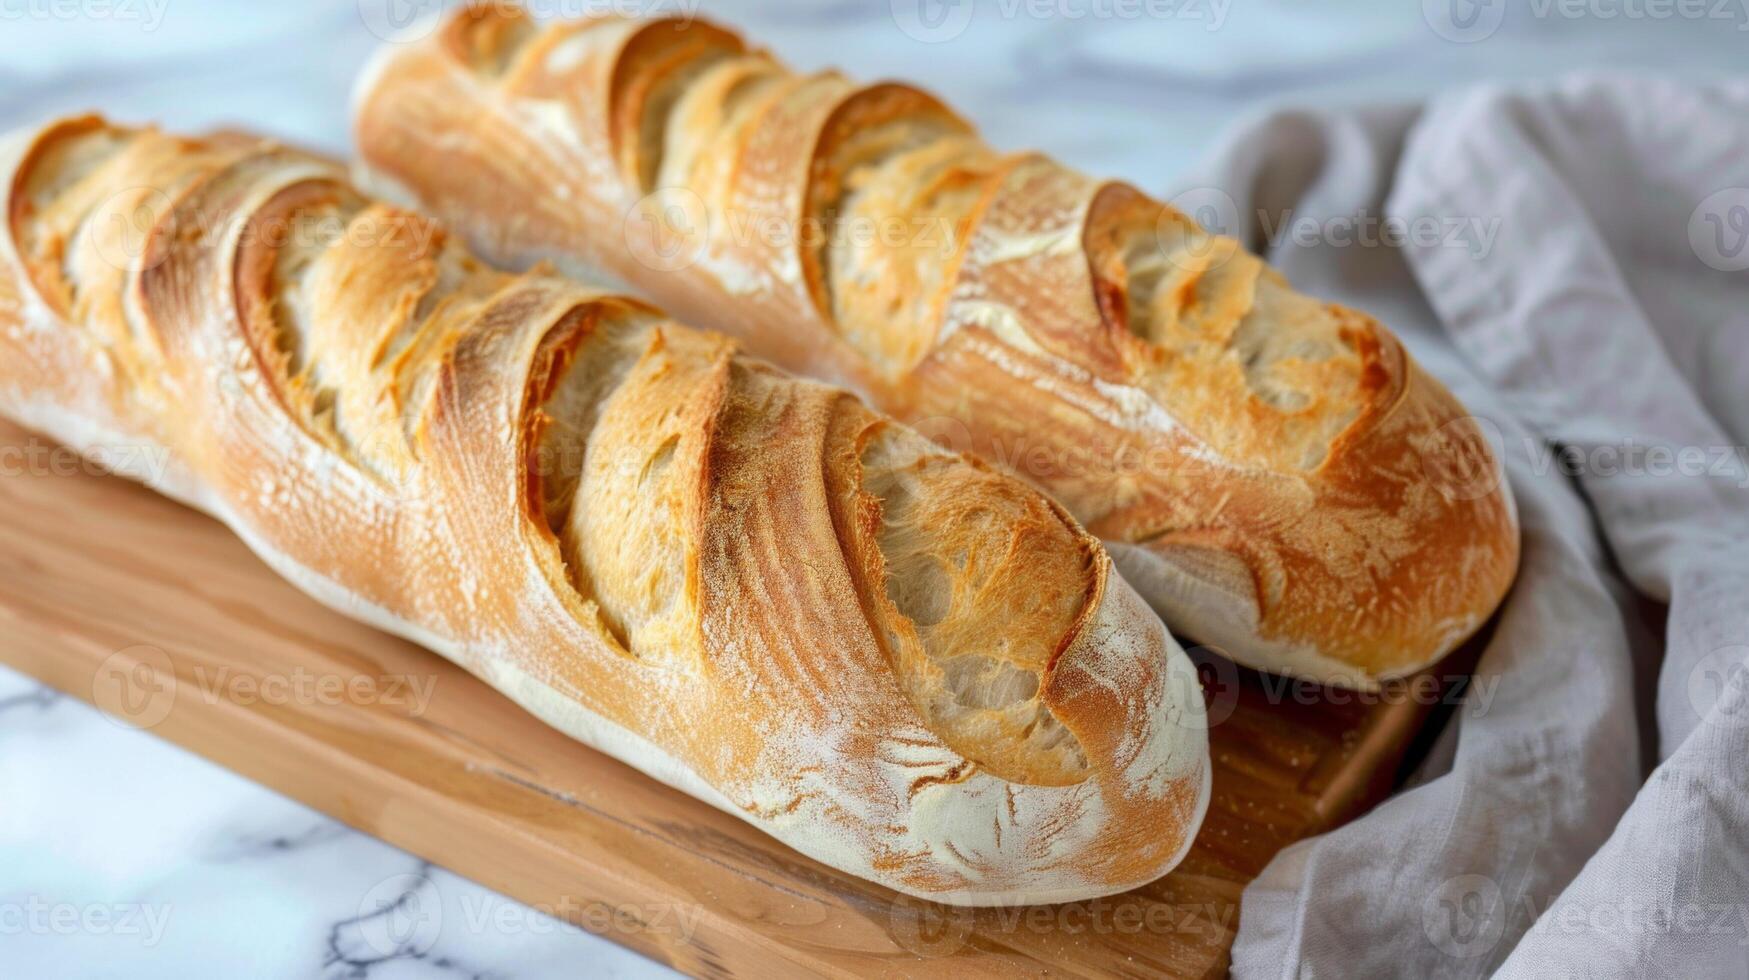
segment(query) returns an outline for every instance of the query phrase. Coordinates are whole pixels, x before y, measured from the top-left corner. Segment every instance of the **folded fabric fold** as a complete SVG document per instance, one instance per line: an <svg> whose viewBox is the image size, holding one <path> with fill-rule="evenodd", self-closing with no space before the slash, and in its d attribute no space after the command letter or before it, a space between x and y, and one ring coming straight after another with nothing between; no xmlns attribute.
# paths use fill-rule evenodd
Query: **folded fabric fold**
<svg viewBox="0 0 1749 980"><path fill-rule="evenodd" d="M1217 187L1256 245L1306 288L1371 308L1398 326L1412 352L1475 410L1506 460L1526 536L1520 577L1482 661L1473 695L1411 788L1357 822L1287 850L1246 893L1233 963L1239 975L1610 976L1742 976L1749 954L1749 605L1749 238L1749 85L1590 75L1523 91L1484 87L1425 106L1276 114L1232 135L1190 184L1205 198ZM1669 606L1662 625L1643 611Z"/></svg>

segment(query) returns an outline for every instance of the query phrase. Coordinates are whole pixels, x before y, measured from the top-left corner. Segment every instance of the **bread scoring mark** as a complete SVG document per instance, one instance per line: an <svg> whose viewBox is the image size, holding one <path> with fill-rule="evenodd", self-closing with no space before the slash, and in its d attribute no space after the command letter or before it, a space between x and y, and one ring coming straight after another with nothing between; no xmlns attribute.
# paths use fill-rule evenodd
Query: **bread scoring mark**
<svg viewBox="0 0 1749 980"><path fill-rule="evenodd" d="M1334 442L1363 415L1390 378L1379 361L1375 325L1343 307L1310 299L1292 290L1283 278L1233 240L1205 233L1191 218L1121 187L1111 187L1094 200L1087 247L1096 304L1129 355L1137 383L1206 441L1234 460L1273 468L1315 471L1329 456Z"/></svg>
<svg viewBox="0 0 1749 980"><path fill-rule="evenodd" d="M10 236L32 297L45 306L50 319L34 318L32 322L69 325L90 342L97 365L111 384L123 386L154 405L168 404L162 347L138 307L138 294L127 287L143 263L159 261L167 253L168 239L186 237L190 229L173 227L170 220L183 196L230 162L264 151L265 144L245 137L228 137L200 143L174 139L152 131L114 128L95 117L81 117L54 124L35 137L13 174L8 212Z"/></svg>
<svg viewBox="0 0 1749 980"><path fill-rule="evenodd" d="M911 87L890 83L855 89L839 99L822 125L811 158L801 218L804 228L818 237L801 248L802 266L818 312L889 381L897 381L925 356L936 339L944 301L957 278L977 209L1000 179L1002 159L976 139L970 127L933 98Z"/></svg>
<svg viewBox="0 0 1749 980"><path fill-rule="evenodd" d="M655 190L665 155L672 114L683 95L709 69L745 51L737 36L704 22L671 18L642 22L620 47L608 88L609 124L619 165L640 196Z"/></svg>
<svg viewBox="0 0 1749 980"><path fill-rule="evenodd" d="M497 10L485 9L485 5L468 5L441 29L440 38L453 55L473 72L485 79L497 79L506 75L527 46L540 33L538 25L522 11L505 8Z"/></svg>
<svg viewBox="0 0 1749 980"><path fill-rule="evenodd" d="M871 607L901 686L931 729L963 755L1003 778L1052 786L1086 779L1090 766L1076 737L1056 719L1043 696L1053 663L1076 634L1088 597L1092 572L1079 534L1038 498L1002 493L1009 483L992 473L940 450L916 434L887 425L875 425L861 434L859 455L862 532L875 546L867 558L879 593ZM1003 622L1003 629L993 634L979 624ZM912 793L941 776L914 781Z"/></svg>
<svg viewBox="0 0 1749 980"><path fill-rule="evenodd" d="M104 203L97 195L110 190L103 172L134 142L135 133L111 131L90 117L61 124L39 138L17 170L10 191L9 221L11 233L31 286L61 318L73 318L80 283L76 270L69 265L73 258L71 247Z"/></svg>
<svg viewBox="0 0 1749 980"><path fill-rule="evenodd" d="M693 625L697 590L697 512L688 502L702 479L711 417L720 408L733 346L668 328L646 311L597 303L558 336L537 407L531 411L531 499L560 551L573 586L592 603L601 623L628 654L649 663L695 662L702 640Z"/></svg>

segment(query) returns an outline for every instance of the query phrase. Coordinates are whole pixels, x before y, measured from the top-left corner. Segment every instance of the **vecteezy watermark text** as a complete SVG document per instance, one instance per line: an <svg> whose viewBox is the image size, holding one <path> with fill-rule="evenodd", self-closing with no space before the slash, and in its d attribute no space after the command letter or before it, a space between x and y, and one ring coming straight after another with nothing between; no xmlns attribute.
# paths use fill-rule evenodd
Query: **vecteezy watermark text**
<svg viewBox="0 0 1749 980"><path fill-rule="evenodd" d="M1259 222L1269 247L1285 242L1302 247L1325 245L1336 247L1387 248L1459 248L1480 259L1491 252L1501 225L1500 217L1445 215L1424 215L1408 218L1378 214L1363 210L1351 214L1319 219L1286 211L1272 214L1259 210Z"/></svg>
<svg viewBox="0 0 1749 980"><path fill-rule="evenodd" d="M113 444L93 447L83 452L32 437L21 444L0 445L0 477L39 476L69 477L79 475L101 476L118 473L156 482L164 476L170 460L169 449L146 443Z"/></svg>
<svg viewBox="0 0 1749 980"><path fill-rule="evenodd" d="M101 935L136 938L147 948L158 946L171 919L172 909L169 905L148 903L80 903L49 900L33 894L22 901L0 902L0 936L34 935L47 936Z"/></svg>
<svg viewBox="0 0 1749 980"><path fill-rule="evenodd" d="M1686 901L1648 901L1627 895L1593 899L1538 898L1507 887L1487 875L1471 873L1448 878L1425 896L1420 914L1424 933L1437 949L1455 959L1475 959L1492 953L1507 934L1571 935L1617 939L1651 935L1702 936L1741 947L1749 947L1749 905L1730 902Z"/></svg>
<svg viewBox="0 0 1749 980"><path fill-rule="evenodd" d="M1194 24L1209 32L1220 30L1225 25L1233 0L889 0L893 21L907 37L926 43L943 43L963 34L980 8L989 16L1005 21L1024 20L1073 22L1096 21L1167 21Z"/></svg>
<svg viewBox="0 0 1749 980"><path fill-rule="evenodd" d="M1212 234L1239 237L1254 229L1262 233L1261 252L1286 243L1297 247L1459 249L1480 260L1491 253L1503 224L1501 215L1459 214L1404 216L1384 214L1365 208L1340 214L1316 216L1291 209L1255 209L1252 223L1243 222L1237 202L1219 187L1204 186L1185 189L1168 202ZM1163 248L1180 240L1175 212L1163 213L1158 231Z"/></svg>
<svg viewBox="0 0 1749 980"><path fill-rule="evenodd" d="M357 0L360 19L368 31L382 40L408 44L429 36L442 20L442 12L453 7L463 7L478 14L493 14L504 17L526 14L541 22L573 21L607 17L630 19L651 19L668 16L687 24L695 19L702 0L467 0L459 5L440 0Z"/></svg>
<svg viewBox="0 0 1749 980"><path fill-rule="evenodd" d="M0 22L15 21L108 21L137 23L143 32L154 32L163 22L170 0L0 0Z"/></svg>
<svg viewBox="0 0 1749 980"><path fill-rule="evenodd" d="M350 674L313 671L301 666L282 672L247 672L198 662L179 675L174 661L162 648L141 643L116 651L99 664L92 681L92 701L107 718L124 727L149 730L168 718L181 697L194 697L207 704L229 703L244 706L388 706L415 718L427 713L439 676L435 674Z"/></svg>
<svg viewBox="0 0 1749 980"><path fill-rule="evenodd" d="M899 895L889 907L887 932L901 948L926 959L950 956L966 946L975 927L988 935L1172 936L1202 938L1230 935L1239 910L1236 903L1218 902L1169 903L1138 895L1120 895L1052 905L1008 906L979 910L962 906L952 906Z"/></svg>
<svg viewBox="0 0 1749 980"><path fill-rule="evenodd" d="M704 915L703 905L672 902L623 902L564 895L549 902L519 903L493 895L465 891L447 902L444 889L427 868L423 872L396 874L373 885L360 900L357 916L341 924L334 937L338 954L372 958L425 955L446 935L547 935L581 930L601 936L671 936L683 943L691 941Z"/></svg>
<svg viewBox="0 0 1749 980"><path fill-rule="evenodd" d="M1749 30L1749 0L1527 0L1422 0L1423 18L1436 35L1448 41L1463 44L1479 42L1494 36L1505 22L1509 10L1537 21L1573 21L1586 20L1643 24L1679 21L1706 21L1733 25L1737 31Z"/></svg>
<svg viewBox="0 0 1749 980"><path fill-rule="evenodd" d="M615 902L564 896L552 902L537 902L530 905L505 900L493 895L464 894L460 900L464 927L471 933L519 934L542 935L574 928L598 935L669 934L688 941L695 932L705 910L700 905L668 902Z"/></svg>
<svg viewBox="0 0 1749 980"><path fill-rule="evenodd" d="M1532 459L1532 471L1540 476L1555 470L1567 477L1591 476L1600 477L1713 479L1731 482L1739 488L1749 489L1749 448L1729 445L1672 445L1660 443L1640 443L1630 437L1619 443L1596 444L1587 447L1569 444L1552 447L1527 436L1526 448Z"/></svg>
<svg viewBox="0 0 1749 980"><path fill-rule="evenodd" d="M411 716L422 716L429 707L437 680L435 675L383 675L321 673L298 667L287 673L256 674L236 672L227 667L212 668L198 664L192 671L195 688L207 703L228 702L244 706L265 705L280 706L294 704L331 706L348 705L386 705L399 708Z"/></svg>

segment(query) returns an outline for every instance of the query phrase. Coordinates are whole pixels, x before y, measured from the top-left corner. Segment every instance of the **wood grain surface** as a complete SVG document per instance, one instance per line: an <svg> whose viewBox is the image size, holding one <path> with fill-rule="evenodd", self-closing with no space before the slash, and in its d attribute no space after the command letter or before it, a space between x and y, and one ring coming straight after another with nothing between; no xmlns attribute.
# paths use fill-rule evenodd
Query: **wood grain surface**
<svg viewBox="0 0 1749 980"><path fill-rule="evenodd" d="M731 817L667 787L540 724L481 682L437 656L334 614L280 580L220 524L119 478L97 474L45 440L0 422L0 660L398 847L695 975L764 977L793 974L915 976L1109 975L1194 977L1224 974L1242 890L1284 845L1349 819L1388 791L1405 750L1439 697L1439 676L1371 699L1255 675L1210 658L1204 664L1214 763L1213 798L1207 820L1183 865L1159 882L1122 896L1058 906L965 911L910 899L815 863ZM1461 653L1438 668L1441 677L1461 677Z"/></svg>

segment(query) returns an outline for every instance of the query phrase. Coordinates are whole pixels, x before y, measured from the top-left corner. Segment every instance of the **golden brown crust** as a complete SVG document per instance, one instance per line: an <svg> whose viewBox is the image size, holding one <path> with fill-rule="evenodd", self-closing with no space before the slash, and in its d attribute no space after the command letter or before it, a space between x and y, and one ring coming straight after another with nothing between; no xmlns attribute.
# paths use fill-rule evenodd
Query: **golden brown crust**
<svg viewBox="0 0 1749 980"><path fill-rule="evenodd" d="M736 35L704 24L697 29L677 30L684 21L654 20L643 24L629 36L615 62L609 88L610 124L617 159L625 177L644 192L654 189L661 162L667 117L684 88L710 65L743 50Z"/></svg>
<svg viewBox="0 0 1749 980"><path fill-rule="evenodd" d="M244 136L197 142L80 118L15 138L0 157L10 190L0 248L0 411L88 451L139 441L169 450L170 469L140 476L227 521L269 562L312 595L453 658L553 725L724 809L833 865L914 894L964 903L1080 898L1129 888L1167 871L1183 854L1206 806L1208 773L1200 691L1186 659L1111 570L1094 539L1039 493L878 416L850 395L742 357L728 338L679 326L642 303L597 292L541 270L518 277L485 267L429 220L361 197L331 162ZM104 236L118 212L145 220L127 243ZM930 615L912 605L914 578L930 588Z"/></svg>
<svg viewBox="0 0 1749 980"><path fill-rule="evenodd" d="M1370 316L1294 292L1279 274L1229 240L1206 234L1188 217L1121 184L1090 179L1039 155L997 155L934 98L892 83L860 88L834 74L800 77L712 25L663 21L660 30L610 18L520 32L503 78L490 77L445 52L491 23L522 21L513 11L450 19L436 41L387 51L359 89L356 124L364 173L423 202L499 259L551 258L567 268L613 276L687 318L723 328L783 366L859 387L888 412L1039 483L1110 544L1134 580L1174 626L1250 665L1361 687L1422 667L1452 649L1493 611L1516 573L1516 516L1497 461L1462 407ZM652 256L614 229L659 222L677 214L676 255Z"/></svg>

